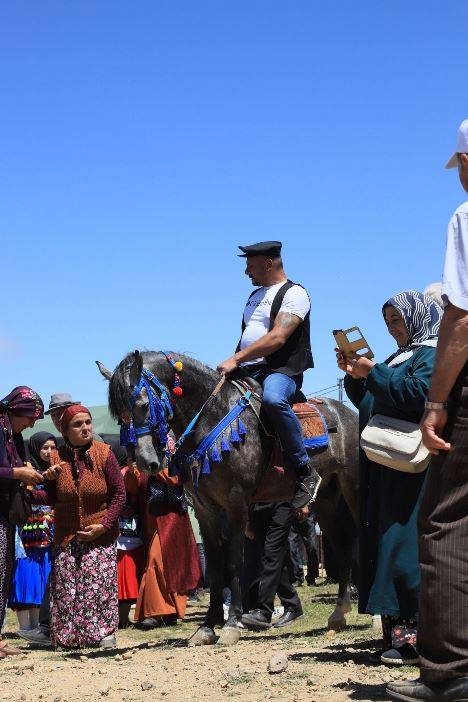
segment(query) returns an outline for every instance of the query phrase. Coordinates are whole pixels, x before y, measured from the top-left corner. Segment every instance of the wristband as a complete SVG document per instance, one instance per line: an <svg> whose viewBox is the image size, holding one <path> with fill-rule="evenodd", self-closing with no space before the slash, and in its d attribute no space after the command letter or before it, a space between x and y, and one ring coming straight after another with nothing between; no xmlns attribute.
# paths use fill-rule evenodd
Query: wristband
<svg viewBox="0 0 468 702"><path fill-rule="evenodd" d="M425 404L425 408L426 410L430 410L441 411L447 409L449 403L445 402L438 402L426 401Z"/></svg>

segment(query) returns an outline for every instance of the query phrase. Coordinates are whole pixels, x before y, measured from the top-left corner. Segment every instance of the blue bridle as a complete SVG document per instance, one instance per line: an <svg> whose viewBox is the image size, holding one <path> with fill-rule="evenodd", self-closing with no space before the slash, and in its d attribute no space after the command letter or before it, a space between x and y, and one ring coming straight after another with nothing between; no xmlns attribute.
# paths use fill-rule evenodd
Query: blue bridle
<svg viewBox="0 0 468 702"><path fill-rule="evenodd" d="M174 416L170 400L166 388L151 371L143 368L140 378L131 395L131 419L129 424L125 423L121 424L120 439L121 445L125 446L136 445L138 437L150 434L156 439L157 446L161 452L169 454L168 447L169 421ZM143 389L146 390L149 406L149 416L141 427L134 427L134 410L136 402Z"/></svg>

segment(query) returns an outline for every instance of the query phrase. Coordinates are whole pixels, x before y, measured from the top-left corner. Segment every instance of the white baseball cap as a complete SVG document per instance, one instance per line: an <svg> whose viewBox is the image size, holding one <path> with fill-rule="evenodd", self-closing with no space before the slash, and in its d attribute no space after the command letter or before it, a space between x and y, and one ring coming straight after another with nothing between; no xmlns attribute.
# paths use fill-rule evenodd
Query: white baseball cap
<svg viewBox="0 0 468 702"><path fill-rule="evenodd" d="M457 157L459 153L468 153L468 118L461 123L461 124L458 130L457 135L457 142L456 151L447 163L446 166L447 169L454 168L458 166L458 157Z"/></svg>

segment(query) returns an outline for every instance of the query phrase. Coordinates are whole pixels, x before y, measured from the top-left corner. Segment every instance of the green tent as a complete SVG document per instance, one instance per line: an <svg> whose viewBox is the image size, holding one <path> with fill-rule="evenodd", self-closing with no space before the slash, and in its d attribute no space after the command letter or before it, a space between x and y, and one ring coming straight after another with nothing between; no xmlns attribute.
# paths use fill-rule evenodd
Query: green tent
<svg viewBox="0 0 468 702"><path fill-rule="evenodd" d="M118 435L120 432L120 428L116 421L112 418L106 405L101 406L95 406L89 407L93 420L93 431L98 434L111 434ZM41 431L46 431L57 436L61 435L56 429L49 415L46 415L43 420L38 420L32 429L27 429L22 433L24 439L28 439L35 433Z"/></svg>

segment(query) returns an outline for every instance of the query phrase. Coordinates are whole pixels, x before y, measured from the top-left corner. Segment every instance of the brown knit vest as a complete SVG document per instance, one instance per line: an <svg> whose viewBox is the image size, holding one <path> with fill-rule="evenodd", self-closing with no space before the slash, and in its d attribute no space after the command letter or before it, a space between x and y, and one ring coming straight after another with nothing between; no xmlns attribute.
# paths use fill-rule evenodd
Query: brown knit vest
<svg viewBox="0 0 468 702"><path fill-rule="evenodd" d="M55 513L55 523L54 544L63 548L68 545L73 539L78 531L92 524L99 524L106 513L108 504L108 489L104 470L109 453L110 447L102 442L93 441L88 453L92 460L92 469L85 466L78 482L75 482L69 457L69 452L66 446L52 452L51 457L52 465L62 461L62 468L56 482L57 501L54 507ZM117 524L92 543L96 545L110 545L118 535L120 529Z"/></svg>

